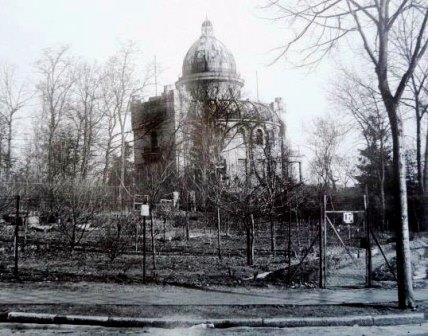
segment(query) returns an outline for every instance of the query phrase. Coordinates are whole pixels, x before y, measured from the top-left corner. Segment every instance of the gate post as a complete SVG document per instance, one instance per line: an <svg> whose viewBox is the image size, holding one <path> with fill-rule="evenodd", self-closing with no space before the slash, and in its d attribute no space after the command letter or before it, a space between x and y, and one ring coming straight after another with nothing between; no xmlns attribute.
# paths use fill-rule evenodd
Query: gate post
<svg viewBox="0 0 428 336"><path fill-rule="evenodd" d="M370 288L371 286L372 288L372 253L371 249L370 230L370 222L368 219L368 203L367 194L365 194L364 197L364 217L366 233L366 286Z"/></svg>
<svg viewBox="0 0 428 336"><path fill-rule="evenodd" d="M20 197L21 196L17 195L15 196L16 204L15 224L14 233L14 277L18 279L18 273L19 245L19 226L20 222L19 213L20 201Z"/></svg>
<svg viewBox="0 0 428 336"><path fill-rule="evenodd" d="M143 281L145 284L146 280L146 216L143 216Z"/></svg>
<svg viewBox="0 0 428 336"><path fill-rule="evenodd" d="M324 287L323 280L323 253L323 209L321 205L320 206L320 212L319 229L319 233L318 231L319 237L319 288L323 288Z"/></svg>
<svg viewBox="0 0 428 336"><path fill-rule="evenodd" d="M320 252L319 269L319 288L325 288L326 286L326 244L327 240L326 219L327 196L325 193L323 196L323 205L321 209L319 228L319 248Z"/></svg>

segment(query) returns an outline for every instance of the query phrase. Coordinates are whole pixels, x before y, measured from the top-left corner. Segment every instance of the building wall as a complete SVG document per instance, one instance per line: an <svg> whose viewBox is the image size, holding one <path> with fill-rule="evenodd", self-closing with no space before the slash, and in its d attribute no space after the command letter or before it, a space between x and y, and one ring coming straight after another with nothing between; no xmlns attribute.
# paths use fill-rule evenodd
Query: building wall
<svg viewBox="0 0 428 336"><path fill-rule="evenodd" d="M173 90L166 90L159 96L150 98L148 102L135 101L132 103L131 110L132 127L134 135L134 158L136 174L136 181L137 187L143 187L148 180L156 178L156 174L160 174L168 169L172 171L176 170L175 156L176 150L174 145L176 140L175 123L175 95Z"/></svg>
<svg viewBox="0 0 428 336"><path fill-rule="evenodd" d="M184 168L189 164L189 151L191 147L188 124L189 112L189 95L184 91L173 90L167 87L160 96L150 98L147 102L135 101L132 106L132 121L135 143L134 151L135 159L135 166L137 173L137 184L142 186L152 177L167 166L173 169L173 178L177 178L185 172ZM281 119L284 112L282 100L277 98L271 105L263 105L267 114L273 116L269 122L258 118L244 122L245 127L231 132L221 156L225 163L226 173L231 180L237 177L241 180L249 179L255 181L255 169L260 174L266 167L267 155L277 163L273 165L276 172L279 176L283 165L281 161L283 158L282 153L285 140L285 126ZM153 132L157 134L157 146L153 146ZM262 132L262 143L258 143L257 136ZM229 126L234 127L232 120Z"/></svg>

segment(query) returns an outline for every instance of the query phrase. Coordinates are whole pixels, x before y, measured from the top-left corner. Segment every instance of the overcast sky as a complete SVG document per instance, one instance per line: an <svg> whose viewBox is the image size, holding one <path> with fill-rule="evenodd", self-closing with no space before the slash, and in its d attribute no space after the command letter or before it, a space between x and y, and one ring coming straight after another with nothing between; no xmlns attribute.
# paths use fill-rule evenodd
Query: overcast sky
<svg viewBox="0 0 428 336"><path fill-rule="evenodd" d="M295 69L290 65L281 61L269 66L276 54L271 50L284 42L290 33L279 25L263 18L269 14L259 8L263 1L237 0L46 0L0 0L0 60L15 64L21 73L29 77L34 70L34 64L44 48L68 43L74 53L90 60L97 60L101 62L114 53L120 40L133 40L139 43L146 60L154 59L155 54L159 64L164 70L159 80L159 85L174 84L181 74L182 61L189 47L199 37L201 25L206 16L213 22L215 34L234 54L238 69L245 82L244 93L250 98L256 98L256 71L258 72L260 101L269 102L276 97L283 97L287 110L285 119L289 133L289 140L304 152L304 127L315 116L329 111L325 97L326 86L333 71L328 61L310 73L305 69Z"/></svg>

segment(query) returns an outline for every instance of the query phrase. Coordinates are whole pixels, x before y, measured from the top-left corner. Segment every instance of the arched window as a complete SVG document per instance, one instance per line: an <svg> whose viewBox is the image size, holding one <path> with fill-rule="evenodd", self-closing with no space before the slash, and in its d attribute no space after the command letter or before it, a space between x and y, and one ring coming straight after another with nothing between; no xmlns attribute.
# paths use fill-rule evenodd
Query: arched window
<svg viewBox="0 0 428 336"><path fill-rule="evenodd" d="M156 131L152 131L151 134L151 148L152 152L154 152L158 150L158 135Z"/></svg>
<svg viewBox="0 0 428 336"><path fill-rule="evenodd" d="M262 130L260 129L256 129L255 135L255 139L254 141L256 145L263 145L264 143L264 135Z"/></svg>

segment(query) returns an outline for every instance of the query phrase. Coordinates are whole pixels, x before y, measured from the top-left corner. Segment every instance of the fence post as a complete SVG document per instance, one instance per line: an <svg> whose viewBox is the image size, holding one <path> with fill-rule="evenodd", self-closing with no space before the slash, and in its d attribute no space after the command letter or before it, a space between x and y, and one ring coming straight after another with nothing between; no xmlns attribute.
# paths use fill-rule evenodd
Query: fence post
<svg viewBox="0 0 428 336"><path fill-rule="evenodd" d="M217 207L217 251L219 260L222 260L221 245L221 222L220 209L221 208Z"/></svg>
<svg viewBox="0 0 428 336"><path fill-rule="evenodd" d="M366 193L364 196L364 217L366 233L366 286L368 287L372 287L372 253L371 249L370 228L370 222L368 219L368 201Z"/></svg>
<svg viewBox="0 0 428 336"><path fill-rule="evenodd" d="M323 203L323 221L322 226L323 224L323 288L325 288L327 284L327 196L328 195L324 194Z"/></svg>
<svg viewBox="0 0 428 336"><path fill-rule="evenodd" d="M20 201L20 197L21 196L17 195L15 196L16 204L15 227L14 234L14 277L18 279L18 275L19 271L18 268L19 254L18 256L19 250L19 213Z"/></svg>
<svg viewBox="0 0 428 336"><path fill-rule="evenodd" d="M323 209L320 205L320 211L319 230L319 278L319 288L323 288L324 284L323 283L323 263L323 214Z"/></svg>
<svg viewBox="0 0 428 336"><path fill-rule="evenodd" d="M146 280L146 216L143 216L143 282L147 281Z"/></svg>

